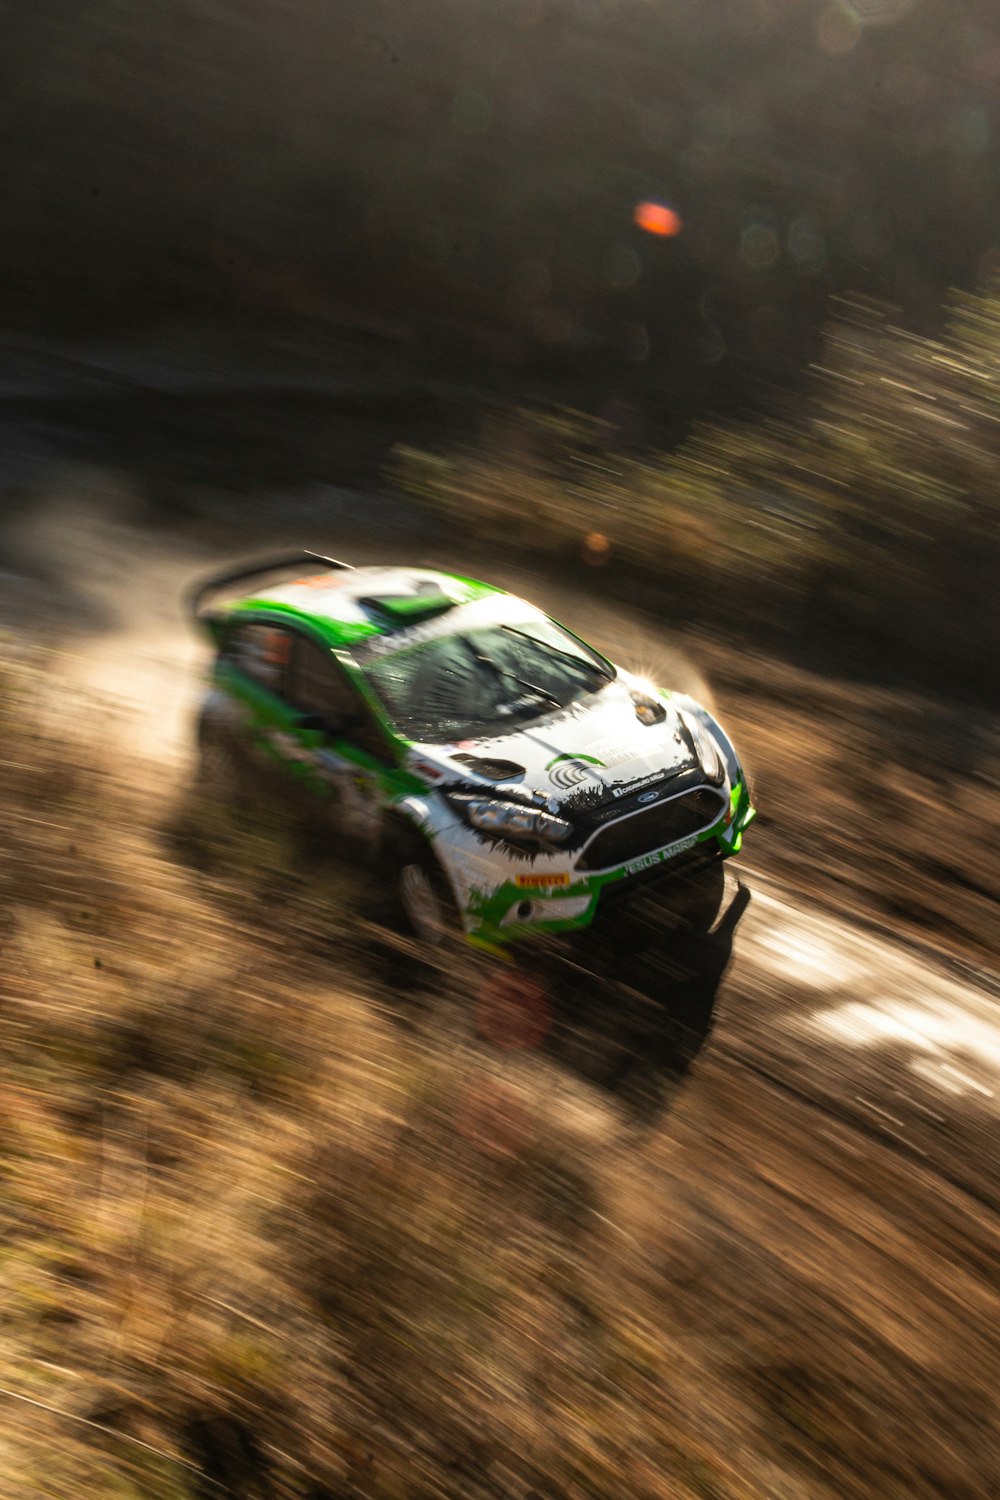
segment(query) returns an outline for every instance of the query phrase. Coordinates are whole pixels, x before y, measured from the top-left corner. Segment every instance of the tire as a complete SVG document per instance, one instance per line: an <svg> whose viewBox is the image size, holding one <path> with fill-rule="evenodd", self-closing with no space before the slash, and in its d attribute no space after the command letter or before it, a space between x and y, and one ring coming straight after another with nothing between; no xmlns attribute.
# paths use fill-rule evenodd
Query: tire
<svg viewBox="0 0 1000 1500"><path fill-rule="evenodd" d="M440 865L430 849L418 835L410 835L397 841L392 851L390 866L395 914L401 929L431 947L439 948L456 939L461 933L462 925L452 893Z"/></svg>
<svg viewBox="0 0 1000 1500"><path fill-rule="evenodd" d="M235 797L240 787L239 767L235 756L223 740L215 735L204 735L200 738L197 771L197 786L202 793L220 801L229 801Z"/></svg>

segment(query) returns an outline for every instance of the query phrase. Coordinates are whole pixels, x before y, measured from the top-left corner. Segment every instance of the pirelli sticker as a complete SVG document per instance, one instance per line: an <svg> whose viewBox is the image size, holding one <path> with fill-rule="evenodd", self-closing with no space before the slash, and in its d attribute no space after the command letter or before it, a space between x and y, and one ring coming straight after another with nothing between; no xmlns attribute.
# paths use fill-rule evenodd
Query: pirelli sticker
<svg viewBox="0 0 1000 1500"><path fill-rule="evenodd" d="M571 883L571 876L567 871L545 874L524 874L516 877L515 884L518 888L527 888L534 889L567 886Z"/></svg>

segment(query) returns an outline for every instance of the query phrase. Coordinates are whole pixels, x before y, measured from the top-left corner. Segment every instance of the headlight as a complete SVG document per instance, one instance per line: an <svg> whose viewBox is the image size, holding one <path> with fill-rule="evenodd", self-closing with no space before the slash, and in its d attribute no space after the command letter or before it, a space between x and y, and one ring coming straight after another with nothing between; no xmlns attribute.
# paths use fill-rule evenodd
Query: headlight
<svg viewBox="0 0 1000 1500"><path fill-rule="evenodd" d="M515 840L536 840L547 843L558 844L569 838L573 830L570 823L543 810L520 804L481 797L474 793L449 793L448 800L471 825L495 836Z"/></svg>
<svg viewBox="0 0 1000 1500"><path fill-rule="evenodd" d="M725 777L725 765L717 745L713 736L695 715L688 713L682 713L682 719L691 741L706 781L712 785L720 785Z"/></svg>

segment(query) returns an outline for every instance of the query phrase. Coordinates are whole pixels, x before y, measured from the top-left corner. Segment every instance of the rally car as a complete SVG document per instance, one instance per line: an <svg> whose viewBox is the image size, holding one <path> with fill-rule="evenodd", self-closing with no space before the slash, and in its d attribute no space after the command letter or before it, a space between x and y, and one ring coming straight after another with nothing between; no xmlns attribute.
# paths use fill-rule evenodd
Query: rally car
<svg viewBox="0 0 1000 1500"><path fill-rule="evenodd" d="M215 644L214 676L197 721L201 774L210 785L254 797L290 797L340 852L366 859L412 934L436 944L454 932L493 949L536 933L573 933L656 884L667 903L697 921L711 922L723 897L722 861L737 852L754 813L746 774L721 724L694 700L628 673L534 606L495 586L424 567L351 566L313 553L265 560L207 580L191 595L190 607Z"/></svg>

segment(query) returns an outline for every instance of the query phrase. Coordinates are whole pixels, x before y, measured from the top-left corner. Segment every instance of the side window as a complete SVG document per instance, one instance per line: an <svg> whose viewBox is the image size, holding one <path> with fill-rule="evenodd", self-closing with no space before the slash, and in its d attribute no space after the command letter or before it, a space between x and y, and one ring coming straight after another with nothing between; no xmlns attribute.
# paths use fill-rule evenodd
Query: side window
<svg viewBox="0 0 1000 1500"><path fill-rule="evenodd" d="M292 640L289 631L263 623L237 624L230 634L222 653L222 659L275 693L284 693L291 653Z"/></svg>
<svg viewBox="0 0 1000 1500"><path fill-rule="evenodd" d="M302 713L319 715L333 727L339 727L357 718L363 706L331 653L301 636L295 636L285 697Z"/></svg>
<svg viewBox="0 0 1000 1500"><path fill-rule="evenodd" d="M393 758L389 745L365 702L330 651L296 633L294 638L286 697L301 713L318 715L328 723L333 733L339 734L380 761L392 763Z"/></svg>

